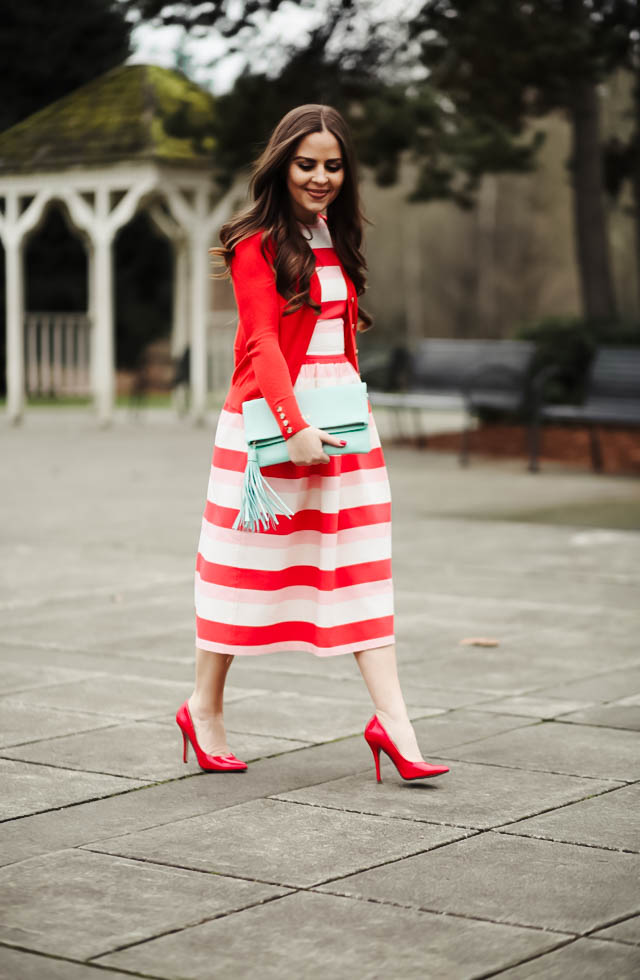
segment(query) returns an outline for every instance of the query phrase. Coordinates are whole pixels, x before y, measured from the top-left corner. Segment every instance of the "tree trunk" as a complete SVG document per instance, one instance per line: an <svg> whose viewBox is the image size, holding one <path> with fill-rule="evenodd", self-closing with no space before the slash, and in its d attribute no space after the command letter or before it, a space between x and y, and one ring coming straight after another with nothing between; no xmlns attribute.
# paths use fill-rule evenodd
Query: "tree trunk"
<svg viewBox="0 0 640 980"><path fill-rule="evenodd" d="M631 169L630 173L633 203L632 207L635 232L635 248L636 282L638 308L640 312L640 79L636 78L633 90L634 128L630 161Z"/></svg>
<svg viewBox="0 0 640 980"><path fill-rule="evenodd" d="M584 315L590 319L616 319L616 304L611 269L606 215L603 189L604 185L601 152L598 94L595 84L588 80L577 79L573 84L568 107L572 124L573 135L572 154L574 229Z"/></svg>

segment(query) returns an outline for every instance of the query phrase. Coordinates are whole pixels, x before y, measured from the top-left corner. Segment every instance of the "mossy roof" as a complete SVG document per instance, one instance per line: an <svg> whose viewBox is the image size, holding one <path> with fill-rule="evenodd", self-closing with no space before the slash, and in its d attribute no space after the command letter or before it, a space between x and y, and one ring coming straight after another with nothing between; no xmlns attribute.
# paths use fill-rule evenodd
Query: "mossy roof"
<svg viewBox="0 0 640 980"><path fill-rule="evenodd" d="M0 173L26 173L81 165L94 166L125 161L149 160L201 167L211 166L215 144L211 131L215 108L214 97L178 71L150 65L123 65L106 73L32 115L0 134Z"/></svg>

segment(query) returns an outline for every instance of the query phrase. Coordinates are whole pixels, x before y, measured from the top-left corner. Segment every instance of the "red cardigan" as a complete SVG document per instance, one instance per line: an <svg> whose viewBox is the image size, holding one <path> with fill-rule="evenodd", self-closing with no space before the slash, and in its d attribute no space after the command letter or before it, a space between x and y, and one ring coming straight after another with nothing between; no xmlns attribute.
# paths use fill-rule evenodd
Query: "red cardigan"
<svg viewBox="0 0 640 980"><path fill-rule="evenodd" d="M302 417L293 389L318 316L307 303L294 313L283 315L286 299L276 291L275 276L261 249L261 230L237 244L229 266L239 315L239 320L234 343L234 370L224 407L232 411L241 411L244 400L264 397L279 424L283 437L287 439L310 424ZM345 354L359 374L355 337L357 320L357 297L354 284L340 264L347 284L347 318L345 324ZM320 304L321 290L319 278L314 271L310 280L310 298Z"/></svg>

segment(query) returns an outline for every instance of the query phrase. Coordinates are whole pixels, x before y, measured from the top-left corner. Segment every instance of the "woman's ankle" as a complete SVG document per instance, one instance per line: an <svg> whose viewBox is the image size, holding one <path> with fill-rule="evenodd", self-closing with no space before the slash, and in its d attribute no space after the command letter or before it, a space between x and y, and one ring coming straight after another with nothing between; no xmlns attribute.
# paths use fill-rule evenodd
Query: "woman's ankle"
<svg viewBox="0 0 640 980"><path fill-rule="evenodd" d="M393 712L385 711L381 709L375 708L375 714L383 726L387 724L400 727L411 726L411 722L406 707L403 711L402 709Z"/></svg>
<svg viewBox="0 0 640 980"><path fill-rule="evenodd" d="M223 712L218 705L213 704L209 701L200 698L194 693L188 699L188 704L189 710L192 716L200 719L223 722Z"/></svg>

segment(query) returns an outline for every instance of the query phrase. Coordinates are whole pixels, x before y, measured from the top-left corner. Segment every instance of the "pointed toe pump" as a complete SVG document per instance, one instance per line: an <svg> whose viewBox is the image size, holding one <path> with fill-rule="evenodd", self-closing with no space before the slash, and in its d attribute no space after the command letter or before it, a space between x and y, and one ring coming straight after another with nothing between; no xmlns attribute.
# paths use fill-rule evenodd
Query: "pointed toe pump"
<svg viewBox="0 0 640 980"><path fill-rule="evenodd" d="M423 762L413 762L403 757L375 714L374 714L365 728L364 736L373 753L375 762L377 781L381 783L380 762L380 750L384 751L395 765L401 777L406 780L410 780L438 776L449 771L448 766L436 766Z"/></svg>
<svg viewBox="0 0 640 980"><path fill-rule="evenodd" d="M190 741L202 770L209 771L218 771L222 772L245 771L248 767L246 763L238 759L231 753L215 756L205 753L198 743L192 717L186 700L180 707L176 714L176 721L183 734L183 762L187 763L188 753L188 745Z"/></svg>

